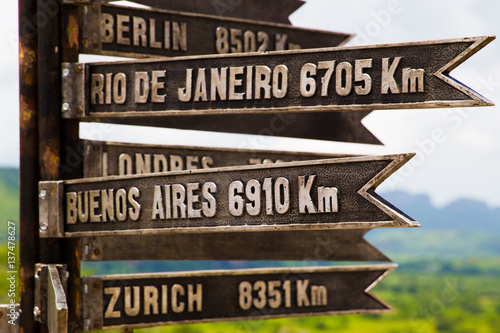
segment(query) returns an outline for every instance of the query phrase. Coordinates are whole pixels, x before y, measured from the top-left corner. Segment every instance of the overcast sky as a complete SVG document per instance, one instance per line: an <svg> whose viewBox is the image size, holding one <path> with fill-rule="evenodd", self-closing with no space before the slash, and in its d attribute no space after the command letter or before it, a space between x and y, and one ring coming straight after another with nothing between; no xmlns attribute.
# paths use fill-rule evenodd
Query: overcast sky
<svg viewBox="0 0 500 333"><path fill-rule="evenodd" d="M130 136L138 138L139 142L184 145L210 145L214 146L260 148L341 153L376 154L417 152L417 156L409 166L395 174L380 187L381 191L401 190L429 195L435 204L440 206L461 198L478 199L492 206L500 206L500 195L496 187L500 185L500 107L481 108L377 111L364 119L364 125L384 143L385 147L332 143L307 140L290 140L239 135L212 134L188 131L167 131L160 129L144 130L100 125L82 127L82 138L125 141ZM310 0L292 16L292 23L296 26L358 34L348 45L378 44L469 37L473 36L496 35L500 32L498 17L500 1L460 0L422 1L374 0ZM19 156L17 26L17 0L1 0L0 5L0 46L0 97L2 108L0 112L0 166L18 166ZM452 76L495 102L500 104L500 42L496 40L452 72ZM440 133L438 141L434 133Z"/></svg>

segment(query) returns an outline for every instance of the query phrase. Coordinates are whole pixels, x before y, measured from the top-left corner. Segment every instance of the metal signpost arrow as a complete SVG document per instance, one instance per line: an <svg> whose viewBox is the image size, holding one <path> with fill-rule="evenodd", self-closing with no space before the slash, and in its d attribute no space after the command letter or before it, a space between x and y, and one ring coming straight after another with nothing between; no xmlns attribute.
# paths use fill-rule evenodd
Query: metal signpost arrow
<svg viewBox="0 0 500 333"><path fill-rule="evenodd" d="M150 126L180 129L247 134L255 134L261 136L274 136L345 142L372 144L383 144L361 123L362 119L368 115L371 111L360 111L356 112L331 112L289 113L267 114L237 114L164 117L114 118L112 120L114 124ZM94 119L98 121L108 121L108 119Z"/></svg>
<svg viewBox="0 0 500 333"><path fill-rule="evenodd" d="M214 271L181 273L122 275L93 277L83 277L82 282L84 291L83 300L83 322L84 331L119 328L134 328L176 324L202 323L234 320L263 319L348 314L370 314L392 312L391 308L371 294L370 290L381 280L397 267L393 264L297 268Z"/></svg>
<svg viewBox="0 0 500 333"><path fill-rule="evenodd" d="M346 157L338 154L326 154L302 152L294 152L220 148L171 146L163 145L153 145L91 141L83 141L84 149L84 178L131 175L154 173L171 171L190 170L214 168L229 166L266 164L285 162L324 159L340 157Z"/></svg>
<svg viewBox="0 0 500 333"><path fill-rule="evenodd" d="M305 3L300 0L282 0L278 1L258 0L215 0L211 1L201 0L133 0L133 2L157 8L162 8L164 9L224 16L244 18L250 19L281 23L289 23L289 16ZM100 0L93 0L93 2L100 2Z"/></svg>
<svg viewBox="0 0 500 333"><path fill-rule="evenodd" d="M229 233L186 234L126 236L114 237L83 237L81 241L82 261L133 261L142 260L155 261L160 260L177 261L181 260L200 261L218 260L227 261L235 260L282 261L315 261L388 262L392 261L364 239L364 235L371 230L363 229L347 229L343 230L311 230Z"/></svg>
<svg viewBox="0 0 500 333"><path fill-rule="evenodd" d="M387 156L357 157L310 161L183 171L146 175L40 182L40 237L62 237L175 233L337 229L365 229L381 227L417 227L419 224L392 206L374 192L378 185L413 157L413 153Z"/></svg>
<svg viewBox="0 0 500 333"><path fill-rule="evenodd" d="M63 117L87 119L179 115L223 114L245 114L291 112L350 111L381 109L426 108L493 105L488 100L449 76L449 72L490 42L495 37L478 37L450 40L357 47L344 47L324 49L245 54L218 55L169 59L87 64L69 63L63 66Z"/></svg>
<svg viewBox="0 0 500 333"><path fill-rule="evenodd" d="M80 52L85 53L130 57L167 56L179 56L209 54L219 54L249 52L262 52L295 49L339 46L344 44L353 36L349 34L298 28L288 25L256 21L188 13L134 8L129 7L96 4L78 6L79 16Z"/></svg>

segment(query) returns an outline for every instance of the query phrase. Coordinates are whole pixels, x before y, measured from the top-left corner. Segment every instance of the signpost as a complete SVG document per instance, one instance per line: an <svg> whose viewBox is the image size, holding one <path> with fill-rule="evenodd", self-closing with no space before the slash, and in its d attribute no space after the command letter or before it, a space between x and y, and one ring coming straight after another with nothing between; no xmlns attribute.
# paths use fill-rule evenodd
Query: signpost
<svg viewBox="0 0 500 333"><path fill-rule="evenodd" d="M370 230L367 229L346 229L342 230L310 230L231 233L181 234L152 235L109 237L83 237L81 243L82 261L135 261L140 260L155 261L160 260L177 261L181 260L202 261L216 260L229 261L253 260L264 261L295 261L299 260L319 262L326 261L377 262L388 262L392 261L364 239L364 235Z"/></svg>
<svg viewBox="0 0 500 333"><path fill-rule="evenodd" d="M249 1L243 0L216 0L212 1L200 0L134 0L134 2L153 7L179 11L207 14L213 15L234 17L257 20L289 24L289 16L305 3L300 0L282 0L278 1L258 0L253 0ZM107 0L92 0L92 2L107 2Z"/></svg>
<svg viewBox="0 0 500 333"><path fill-rule="evenodd" d="M389 45L299 50L295 48L342 45L351 35L300 29L265 21L288 23L288 16L303 3L295 0L268 1L264 0L135 0L140 3L170 11L118 7L105 4L106 0L62 0L63 6L51 0L19 0L21 162L20 167L20 332L72 332L231 320L388 312L390 308L368 292L397 266L389 264L376 265L293 268L81 277L79 260L236 260L391 261L362 237L373 228L416 227L420 225L374 192L381 183L412 158L413 154L319 159L338 156L180 147L86 143L85 168L73 154L81 146L77 130L81 121L116 123L372 143L380 142L359 123L373 109L429 108L491 105L490 101L448 76L451 71L495 38L485 37ZM90 64L77 63L80 52L134 57L192 55L177 58ZM358 111L330 114L326 111ZM201 56L205 53L236 53ZM217 18L213 14L240 18ZM232 164L265 164L238 166Z"/></svg>
<svg viewBox="0 0 500 333"><path fill-rule="evenodd" d="M81 41L80 48L82 53L86 53L130 57L161 56L179 56L209 54L219 54L249 52L262 52L295 49L339 46L344 44L353 36L349 34L298 28L288 25L189 13L143 9L108 5L95 4L78 6L79 14L79 28Z"/></svg>
<svg viewBox="0 0 500 333"><path fill-rule="evenodd" d="M449 76L449 72L493 40L493 36L451 40L358 47L351 47L252 54L217 55L157 60L85 64L72 63L63 65L63 117L84 119L156 116L217 114L248 114L290 112L353 111L380 109L425 108L493 105L488 100Z"/></svg>
<svg viewBox="0 0 500 333"><path fill-rule="evenodd" d="M408 161L413 154L335 159L183 171L147 175L40 182L40 225L42 237L63 237L176 233L255 231L326 229L362 229L382 227L418 227L418 223L387 203L374 192L377 186Z"/></svg>
<svg viewBox="0 0 500 333"><path fill-rule="evenodd" d="M382 265L321 267L276 269L216 271L161 274L147 274L92 277L82 278L84 292L83 301L84 331L119 328L134 328L175 324L202 323L235 320L261 319L348 314L370 314L392 312L390 307L368 292L397 266L393 264Z"/></svg>
<svg viewBox="0 0 500 333"><path fill-rule="evenodd" d="M205 169L229 166L266 164L285 162L324 159L346 156L336 154L321 154L317 153L256 150L220 148L172 146L105 142L93 141L84 141L84 178L118 176L188 170Z"/></svg>
<svg viewBox="0 0 500 333"><path fill-rule="evenodd" d="M128 118L113 118L113 124L124 124L193 130L248 134L256 134L260 136L269 136L298 138L333 141L372 144L382 144L362 123L362 119L368 115L371 111L359 111L357 112L332 112L288 113L247 115L247 114L211 115L195 116L181 116L160 118L156 117ZM107 121L107 119L94 119L98 121Z"/></svg>

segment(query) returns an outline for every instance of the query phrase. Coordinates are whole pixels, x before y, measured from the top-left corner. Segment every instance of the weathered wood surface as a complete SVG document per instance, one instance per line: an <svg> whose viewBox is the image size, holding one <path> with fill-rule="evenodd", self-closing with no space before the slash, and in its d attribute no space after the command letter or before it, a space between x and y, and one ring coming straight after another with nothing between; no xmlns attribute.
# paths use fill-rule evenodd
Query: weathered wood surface
<svg viewBox="0 0 500 333"><path fill-rule="evenodd" d="M413 157L413 153L399 155L344 158L310 161L171 172L160 174L99 178L49 182L40 182L40 192L47 195L40 198L40 221L47 222L48 226L40 232L42 237L56 237L151 234L168 233L218 232L327 229L362 229L382 227L415 227L420 225L390 204L374 192L378 185Z"/></svg>
<svg viewBox="0 0 500 333"><path fill-rule="evenodd" d="M160 274L124 275L96 277L85 277L82 282L84 291L83 308L85 321L84 330L145 327L165 325L226 321L233 320L263 319L348 314L368 314L390 312L391 308L370 293L371 288L397 267L396 265L384 264L382 265L322 267L217 271Z"/></svg>
<svg viewBox="0 0 500 333"><path fill-rule="evenodd" d="M349 34L300 28L287 25L257 21L172 11L166 11L107 5L79 5L79 24L80 52L94 54L128 57L142 57L159 56L163 57L251 52L261 52L309 48L330 47L343 45L353 36Z"/></svg>
<svg viewBox="0 0 500 333"><path fill-rule="evenodd" d="M451 40L419 42L358 47L346 47L323 49L244 54L220 55L122 62L85 64L66 64L67 74L63 79L63 116L88 119L178 115L279 113L284 112L357 111L379 109L403 109L478 106L493 105L488 100L449 76L449 72L493 40L495 37L476 37Z"/></svg>

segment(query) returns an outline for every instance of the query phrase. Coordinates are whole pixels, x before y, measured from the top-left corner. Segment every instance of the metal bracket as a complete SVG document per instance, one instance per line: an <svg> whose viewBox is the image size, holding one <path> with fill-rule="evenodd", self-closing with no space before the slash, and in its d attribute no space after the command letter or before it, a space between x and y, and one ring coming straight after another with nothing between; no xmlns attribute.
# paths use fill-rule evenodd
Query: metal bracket
<svg viewBox="0 0 500 333"><path fill-rule="evenodd" d="M35 269L35 287L34 316L37 321L48 324L49 333L67 333L68 321L68 309L66 297L67 281L69 276L66 265L58 264L36 264Z"/></svg>
<svg viewBox="0 0 500 333"><path fill-rule="evenodd" d="M101 238L97 237L83 237L81 240L81 251L82 261L102 261L102 251Z"/></svg>
<svg viewBox="0 0 500 333"><path fill-rule="evenodd" d="M87 96L86 90L86 68L85 64L79 63L62 63L61 67L62 69L62 100L61 109L63 118L80 118L88 116L88 105L85 96Z"/></svg>
<svg viewBox="0 0 500 333"><path fill-rule="evenodd" d="M63 199L64 189L64 181L43 181L39 183L39 222L40 238L46 238L51 237L60 238L64 237Z"/></svg>
<svg viewBox="0 0 500 333"><path fill-rule="evenodd" d="M85 332L102 329L103 325L103 283L101 277L84 277L82 280L83 319L83 332Z"/></svg>
<svg viewBox="0 0 500 333"><path fill-rule="evenodd" d="M88 4L90 5L79 6L78 11L79 20L80 24L80 45L81 47L80 52L85 53L98 53L102 50L101 45L101 33L100 29L101 21L101 4Z"/></svg>

